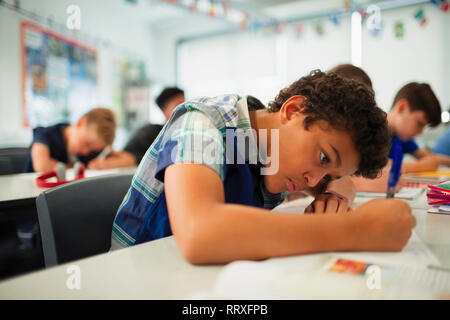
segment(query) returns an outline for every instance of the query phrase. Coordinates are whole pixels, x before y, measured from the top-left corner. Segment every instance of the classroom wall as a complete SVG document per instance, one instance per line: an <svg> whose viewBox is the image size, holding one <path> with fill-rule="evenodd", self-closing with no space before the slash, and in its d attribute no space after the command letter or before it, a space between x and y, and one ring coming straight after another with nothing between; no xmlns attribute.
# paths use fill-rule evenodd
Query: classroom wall
<svg viewBox="0 0 450 320"><path fill-rule="evenodd" d="M284 86L313 69L326 70L338 63L351 63L351 25L350 16L340 18L340 25L336 26L326 19L323 20L324 34L318 37L314 29L315 21L304 22L304 32L300 38L290 32L284 32L278 36L254 35L242 32L213 39L208 38L184 43L178 62L179 83L193 94L217 94L220 88L226 92L232 91L243 94L255 94L265 103ZM388 112L396 92L403 85L410 81L428 82L433 87L444 109L450 107L450 63L448 56L450 49L450 13L444 13L432 4L418 6L382 11L381 17L385 26L380 36L374 38L364 28L362 34L362 67L371 77L379 106ZM421 27L418 21L414 19L414 13L422 7L429 22L425 27ZM394 25L396 21L403 21L405 30L404 39L397 39L394 35ZM248 74L258 69L255 63L259 63L259 68L267 70L261 71L260 81ZM240 42L247 42L248 46L244 50L243 57L239 58ZM236 54L227 48L236 45ZM200 66L205 66L205 70L194 72ZM266 75L269 70L273 70L272 75ZM222 65L217 67L219 59ZM167 69L169 75L173 69Z"/></svg>
<svg viewBox="0 0 450 320"><path fill-rule="evenodd" d="M107 41L111 44L107 45L93 43L97 47L98 63L98 104L107 106L111 105L113 97L113 77L111 64L117 57L144 59L147 64L147 75L151 78L156 77L155 70L153 34L146 13L122 1L100 0L91 1L87 0L38 0L21 0L20 4L22 8L33 12L40 16L51 17L58 23L64 25L68 16L66 12L67 7L72 4L78 5L81 10L81 33ZM32 139L30 129L24 128L22 123L21 84L20 22L25 18L10 10L0 6L0 41L1 45L0 56L0 146L13 145L28 145ZM124 133L119 130L117 142L124 143L120 138ZM83 37L80 42L89 43ZM13 0L7 0L6 3L13 3ZM40 24L46 26L45 22Z"/></svg>
<svg viewBox="0 0 450 320"><path fill-rule="evenodd" d="M443 108L450 106L450 75L448 71L450 63L448 58L450 41L450 13L444 13L432 4L421 5L386 11L382 11L381 17L385 27L380 37L370 36L367 31L363 32L362 43L362 66L372 79L379 105L385 110L389 110L396 92L405 84L412 81L427 82L432 86L441 103ZM413 18L414 14L419 8L423 8L428 21L426 27L421 27L418 21ZM403 21L405 32L403 39L395 39L394 25L398 21Z"/></svg>
<svg viewBox="0 0 450 320"><path fill-rule="evenodd" d="M327 20L321 23L325 33L319 35L315 30L318 21L303 24L303 30L301 35L296 34L294 26L287 26L280 35L267 34L262 31L254 32L241 32L234 34L186 42L180 47L178 67L179 84L187 89L191 96L202 95L216 95L227 93L249 94L257 97L266 104L276 96L281 89L315 69L327 70L340 63L351 61L351 20L350 15L340 18L338 26Z"/></svg>

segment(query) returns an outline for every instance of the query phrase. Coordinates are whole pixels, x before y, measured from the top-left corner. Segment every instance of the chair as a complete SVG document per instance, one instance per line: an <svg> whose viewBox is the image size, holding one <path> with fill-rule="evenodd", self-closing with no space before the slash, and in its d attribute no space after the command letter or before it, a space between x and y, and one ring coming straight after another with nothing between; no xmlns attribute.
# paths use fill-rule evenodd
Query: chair
<svg viewBox="0 0 450 320"><path fill-rule="evenodd" d="M37 198L36 203L45 264L48 267L106 252L110 249L112 226L117 210L131 184L132 173L120 174L99 176L75 181L42 192Z"/></svg>
<svg viewBox="0 0 450 320"><path fill-rule="evenodd" d="M0 175L12 174L17 173L22 173L24 169L29 152L29 148L14 147L10 148L4 148L0 149Z"/></svg>

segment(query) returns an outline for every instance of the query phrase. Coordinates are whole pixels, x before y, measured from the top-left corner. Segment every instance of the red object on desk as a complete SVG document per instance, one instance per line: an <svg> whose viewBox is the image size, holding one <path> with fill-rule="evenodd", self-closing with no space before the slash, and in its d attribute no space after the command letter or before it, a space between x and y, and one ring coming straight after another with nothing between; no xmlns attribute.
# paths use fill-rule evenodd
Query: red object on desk
<svg viewBox="0 0 450 320"><path fill-rule="evenodd" d="M57 186L83 178L85 177L85 166L81 165L76 178L72 180L59 180L55 182L46 181L50 178L56 177L57 179L57 174L56 170L53 170L49 172L45 173L41 175L36 178L36 183L38 187L49 188L51 188Z"/></svg>

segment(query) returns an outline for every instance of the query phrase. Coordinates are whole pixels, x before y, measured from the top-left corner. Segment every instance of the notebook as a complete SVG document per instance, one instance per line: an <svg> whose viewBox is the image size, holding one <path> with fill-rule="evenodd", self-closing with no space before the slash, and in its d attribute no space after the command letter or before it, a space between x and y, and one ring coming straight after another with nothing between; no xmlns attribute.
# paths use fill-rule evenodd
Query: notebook
<svg viewBox="0 0 450 320"><path fill-rule="evenodd" d="M412 200L416 198L421 195L424 191L426 189L422 188L408 187L403 187L400 191L395 194L395 198L407 200ZM380 193L374 192L357 192L356 195L358 197L382 198L386 198L386 193L384 192Z"/></svg>

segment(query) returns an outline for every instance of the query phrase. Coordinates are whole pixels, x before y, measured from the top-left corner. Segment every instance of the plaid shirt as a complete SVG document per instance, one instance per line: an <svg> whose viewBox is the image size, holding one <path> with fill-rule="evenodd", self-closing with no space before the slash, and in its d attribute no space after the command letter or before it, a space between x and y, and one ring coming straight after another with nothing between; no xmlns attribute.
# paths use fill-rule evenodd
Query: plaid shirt
<svg viewBox="0 0 450 320"><path fill-rule="evenodd" d="M204 97L188 101L176 108L154 142L147 151L138 168L133 178L131 186L119 208L113 224L111 250L130 246L172 235L170 227L164 190L164 174L165 168L174 163L196 163L204 165L214 170L220 177L224 185L225 203L236 203L272 209L283 200L283 194L272 194L267 191L264 185L263 178L260 173L261 164L250 164L247 158L245 163L236 161L230 165L226 148L233 149L234 160L242 156L236 146L236 137L232 145L226 144L226 136L230 130L249 130L251 127L246 99L235 95L225 95L220 97L209 98Z"/></svg>

